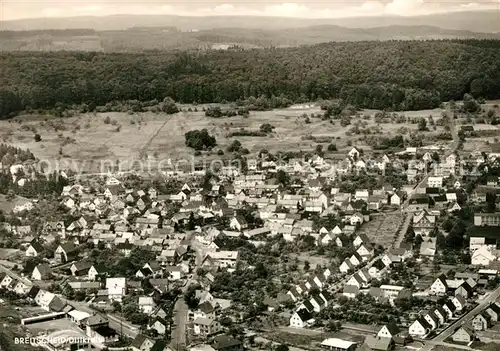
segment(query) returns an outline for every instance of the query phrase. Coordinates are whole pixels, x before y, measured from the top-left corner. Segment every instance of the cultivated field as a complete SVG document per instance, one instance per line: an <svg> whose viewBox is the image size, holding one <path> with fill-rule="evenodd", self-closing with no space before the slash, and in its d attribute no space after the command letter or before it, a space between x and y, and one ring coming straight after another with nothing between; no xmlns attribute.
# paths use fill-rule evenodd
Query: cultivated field
<svg viewBox="0 0 500 351"><path fill-rule="evenodd" d="M370 239L370 242L380 245L385 248L390 248L394 240L394 236L402 220L402 216L401 213L383 213L372 218L369 222L365 222L361 227L359 231L359 235L363 233Z"/></svg>
<svg viewBox="0 0 500 351"><path fill-rule="evenodd" d="M219 157L216 152L220 149L227 154L226 150L233 140L239 140L244 148L248 149L252 156L258 154L260 150L266 149L271 152L282 151L311 151L321 142L325 151L328 143L335 143L338 149L337 156L342 156L353 145L369 150L369 146L364 142L366 135L353 133L352 129L356 123L362 129L378 130L377 136L409 135L410 131L416 131L417 124L376 124L373 117L377 111L372 110L362 111L361 116L370 115L369 120L362 117L352 119L350 126L342 127L339 120L324 121L317 117L323 113L317 106L302 106L263 112L251 112L248 118L240 116L221 118L206 117L199 106L200 112L183 112L173 115L150 113L105 113L85 114L68 118L58 118L47 116L21 116L9 121L0 121L0 141L31 150L38 159L58 160L69 165L75 163L87 170L95 168L97 163L106 160L110 165L119 161L123 169L131 168L132 160L148 160L152 163L167 159L192 159L194 151L185 146L184 134L190 130L206 128L210 134L215 136L218 144L211 153L204 153L196 159ZM266 136L244 136L230 137L231 133L242 131L258 131L260 126L265 123L269 123L275 127L274 132ZM435 121L440 117L442 109L404 112L406 117L428 117L432 115ZM426 137L432 142L432 135L442 132L441 127L426 133ZM34 136L37 132L43 140L35 143ZM315 117L307 119L302 115L312 113Z"/></svg>

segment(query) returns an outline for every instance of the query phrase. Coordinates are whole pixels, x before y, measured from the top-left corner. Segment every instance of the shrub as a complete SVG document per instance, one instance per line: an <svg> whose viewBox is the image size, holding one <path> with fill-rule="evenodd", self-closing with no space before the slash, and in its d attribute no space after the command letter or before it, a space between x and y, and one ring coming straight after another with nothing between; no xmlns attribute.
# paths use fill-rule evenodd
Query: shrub
<svg viewBox="0 0 500 351"><path fill-rule="evenodd" d="M231 152L236 152L241 150L242 146L241 142L237 141L239 140L234 140L230 146L228 147L228 151Z"/></svg>
<svg viewBox="0 0 500 351"><path fill-rule="evenodd" d="M35 142L40 142L42 139L40 135L41 134L36 133L38 134L35 134L34 138Z"/></svg>
<svg viewBox="0 0 500 351"><path fill-rule="evenodd" d="M336 144L332 144L334 143L330 144L329 144L327 148L327 149L329 152L333 152L338 150Z"/></svg>

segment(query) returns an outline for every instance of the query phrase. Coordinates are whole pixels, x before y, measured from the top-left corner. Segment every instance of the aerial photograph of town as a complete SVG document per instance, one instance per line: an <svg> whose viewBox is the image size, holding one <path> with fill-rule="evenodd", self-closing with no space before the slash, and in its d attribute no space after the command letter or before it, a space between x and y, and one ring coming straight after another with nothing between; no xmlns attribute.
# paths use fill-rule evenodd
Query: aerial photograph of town
<svg viewBox="0 0 500 351"><path fill-rule="evenodd" d="M0 0L0 351L260 351L451 351L455 350L500 351L500 10L498 1L425 0L256 2L234 0L138 1Z"/></svg>

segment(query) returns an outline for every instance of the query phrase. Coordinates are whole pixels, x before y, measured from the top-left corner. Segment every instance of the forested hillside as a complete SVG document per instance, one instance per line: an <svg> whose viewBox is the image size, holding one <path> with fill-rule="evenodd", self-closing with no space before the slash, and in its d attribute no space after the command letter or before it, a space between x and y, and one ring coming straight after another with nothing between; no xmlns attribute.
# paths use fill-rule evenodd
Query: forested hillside
<svg viewBox="0 0 500 351"><path fill-rule="evenodd" d="M410 41L329 43L296 48L278 49L213 51L192 53L169 52L153 52L137 54L75 53L5 53L0 55L0 115L4 118L25 108L53 108L56 104L65 105L86 103L91 106L102 105L112 101L131 100L161 100L167 96L184 103L196 102L200 103L234 101L251 96L284 96L294 101L341 98L347 102L360 107L395 110L432 108L447 100L460 99L467 92L476 97L500 98L500 41Z"/></svg>

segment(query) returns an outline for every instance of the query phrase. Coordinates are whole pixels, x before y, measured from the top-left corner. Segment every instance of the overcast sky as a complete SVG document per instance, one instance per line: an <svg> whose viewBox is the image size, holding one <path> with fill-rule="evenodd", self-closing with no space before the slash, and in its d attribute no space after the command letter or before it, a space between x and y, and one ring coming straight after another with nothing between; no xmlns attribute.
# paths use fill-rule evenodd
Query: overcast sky
<svg viewBox="0 0 500 351"><path fill-rule="evenodd" d="M273 0L264 1L260 0L255 1L227 0L196 1L192 0L182 1L156 0L106 0L84 1L57 0L53 1L39 0L0 0L3 5L2 20L8 20L26 18L51 17L89 16L101 16L117 14L167 14L197 16L218 15L250 15L283 16L314 18L331 18L376 15L398 15L407 16L439 13L451 11L491 9L497 9L500 4L500 0L488 0L475 2L464 0L406 0L358 1L354 0L332 1L306 1L285 3Z"/></svg>

